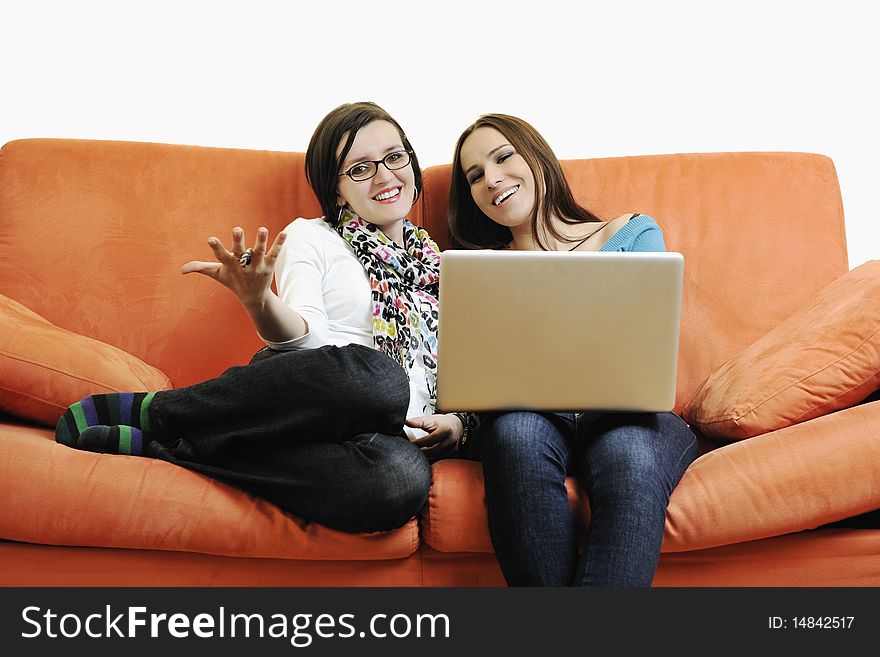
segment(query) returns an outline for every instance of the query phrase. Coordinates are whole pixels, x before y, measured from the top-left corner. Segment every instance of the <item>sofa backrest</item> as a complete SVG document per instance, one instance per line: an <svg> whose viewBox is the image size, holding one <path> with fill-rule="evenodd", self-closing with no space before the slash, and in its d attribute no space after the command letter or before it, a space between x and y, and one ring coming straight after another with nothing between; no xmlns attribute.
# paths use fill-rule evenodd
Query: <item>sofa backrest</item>
<svg viewBox="0 0 880 657"><path fill-rule="evenodd" d="M245 363L262 344L239 303L229 291L200 274L181 275L180 266L191 260L214 261L206 239L215 234L229 247L232 227L242 225L251 244L260 225L270 228L270 240L296 216L320 216L319 206L304 178L304 154L108 141L34 139L9 142L0 151L0 239L5 257L0 258L0 292L15 299L59 326L120 347L167 373L177 387L215 376L231 365Z"/></svg>
<svg viewBox="0 0 880 657"><path fill-rule="evenodd" d="M652 216L663 228L667 250L683 253L685 261L676 410L680 410L711 372L790 315L812 295L848 270L843 212L837 176L832 161L825 156L799 153L717 153L644 156L563 161L563 167L577 201L605 220L634 211ZM423 225L447 248L447 205L451 166L431 167L425 174Z"/></svg>
<svg viewBox="0 0 880 657"><path fill-rule="evenodd" d="M180 275L180 265L190 260L213 260L206 238L215 234L228 245L232 226L242 225L250 242L259 226L268 226L271 238L297 216L316 217L321 211L304 177L303 154L111 141L37 139L8 142L0 152L0 291L62 327L120 347L164 371L177 386L202 380L247 360L262 344L233 294L199 274ZM840 191L832 162L824 156L786 153L734 153L728 154L671 155L568 161L563 164L578 200L605 219L635 210L653 216L663 228L668 248L686 255L678 392L679 409L712 370L789 315L809 297L848 269ZM411 218L427 226L443 248L447 246L446 207L450 166L425 169L425 190Z"/></svg>

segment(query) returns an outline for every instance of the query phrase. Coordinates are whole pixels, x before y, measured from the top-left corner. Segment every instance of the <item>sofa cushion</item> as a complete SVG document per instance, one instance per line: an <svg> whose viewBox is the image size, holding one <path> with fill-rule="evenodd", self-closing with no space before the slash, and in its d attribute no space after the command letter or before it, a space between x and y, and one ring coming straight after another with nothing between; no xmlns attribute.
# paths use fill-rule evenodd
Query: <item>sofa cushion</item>
<svg viewBox="0 0 880 657"><path fill-rule="evenodd" d="M61 329L12 299L0 294L0 379L0 410L18 417L54 427L67 406L90 394L124 391L153 391L172 387L168 377L162 372L114 346Z"/></svg>
<svg viewBox="0 0 880 657"><path fill-rule="evenodd" d="M224 556L314 560L379 560L403 558L413 554L419 546L418 524L414 518L394 531L363 534L350 534L305 521L256 496L165 461L141 457L100 454L73 449L54 442L50 429L3 423L0 427L0 538L38 544L124 548L200 553Z"/></svg>
<svg viewBox="0 0 880 657"><path fill-rule="evenodd" d="M718 368L699 388L683 412L685 419L709 437L728 440L749 438L814 418L856 404L880 386L880 259L863 264L840 277L817 294L805 305L774 329Z"/></svg>

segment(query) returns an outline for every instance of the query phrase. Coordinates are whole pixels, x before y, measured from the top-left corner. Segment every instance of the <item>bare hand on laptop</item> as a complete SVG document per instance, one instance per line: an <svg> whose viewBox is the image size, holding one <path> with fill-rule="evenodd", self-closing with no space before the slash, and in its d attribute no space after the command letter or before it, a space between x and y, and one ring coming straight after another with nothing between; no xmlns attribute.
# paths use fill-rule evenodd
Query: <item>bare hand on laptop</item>
<svg viewBox="0 0 880 657"><path fill-rule="evenodd" d="M463 430L461 422L454 414L435 414L406 420L407 426L429 432L426 436L410 441L422 450L428 460L432 462L453 454L461 437Z"/></svg>

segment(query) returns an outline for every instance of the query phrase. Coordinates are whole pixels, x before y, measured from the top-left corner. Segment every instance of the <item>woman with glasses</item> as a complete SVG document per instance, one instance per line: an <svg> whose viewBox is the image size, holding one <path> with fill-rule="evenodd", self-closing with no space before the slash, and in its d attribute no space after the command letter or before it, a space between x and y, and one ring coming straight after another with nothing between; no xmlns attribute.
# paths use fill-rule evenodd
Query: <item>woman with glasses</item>
<svg viewBox="0 0 880 657"><path fill-rule="evenodd" d="M509 585L554 586L650 586L658 563L669 496L697 454L696 438L684 421L674 413L568 413L506 412L481 415L479 428L468 442L467 457L482 460L490 535L503 573ZM456 242L470 248L578 251L666 251L661 229L650 216L629 213L605 222L576 203L557 157L542 136L524 120L506 115L484 115L462 133L455 148L449 204L450 227ZM577 475L586 490L590 509L589 535L579 554L577 522L569 503L565 480L569 474Z"/></svg>
<svg viewBox="0 0 880 657"><path fill-rule="evenodd" d="M233 367L214 379L170 391L92 395L71 406L56 426L56 441L80 449L160 458L248 490L300 517L352 533L385 530L404 525L426 502L431 479L429 461L453 449L464 427L456 416L434 415L439 253L428 233L405 219L421 190L421 171L411 144L397 122L376 104L364 102L343 105L330 112L316 128L306 153L306 176L324 211L321 219L295 219L268 247L268 230L260 228L252 248L246 248L244 230L233 228L231 250L213 237L208 241L218 262L188 262L181 271L205 274L232 290L245 308L266 345L245 367ZM274 273L279 295L270 290Z"/></svg>

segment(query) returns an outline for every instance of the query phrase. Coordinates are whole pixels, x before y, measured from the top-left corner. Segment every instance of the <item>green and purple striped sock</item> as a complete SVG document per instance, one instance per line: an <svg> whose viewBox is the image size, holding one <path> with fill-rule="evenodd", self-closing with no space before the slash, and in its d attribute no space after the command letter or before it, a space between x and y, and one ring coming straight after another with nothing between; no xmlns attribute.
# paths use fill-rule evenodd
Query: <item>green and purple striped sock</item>
<svg viewBox="0 0 880 657"><path fill-rule="evenodd" d="M85 428L80 434L77 440L77 447L81 450L104 453L142 456L144 452L144 438L143 433L139 428L123 425L108 426L104 425L96 425Z"/></svg>
<svg viewBox="0 0 880 657"><path fill-rule="evenodd" d="M139 429L144 432L150 432L149 406L156 392L142 393L123 392L88 396L72 405L67 409L56 425L56 441L71 447L77 447L77 439L86 428L96 426L127 426Z"/></svg>

